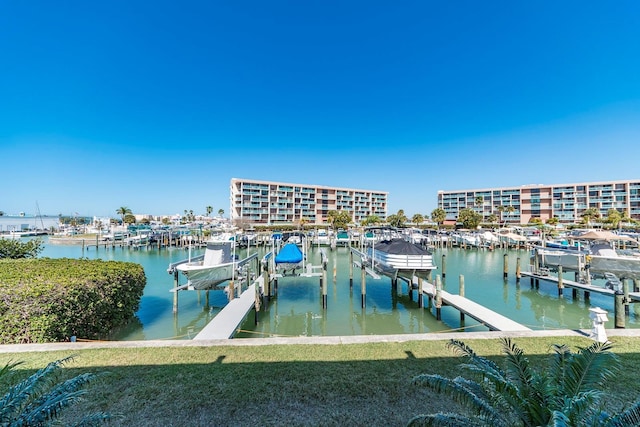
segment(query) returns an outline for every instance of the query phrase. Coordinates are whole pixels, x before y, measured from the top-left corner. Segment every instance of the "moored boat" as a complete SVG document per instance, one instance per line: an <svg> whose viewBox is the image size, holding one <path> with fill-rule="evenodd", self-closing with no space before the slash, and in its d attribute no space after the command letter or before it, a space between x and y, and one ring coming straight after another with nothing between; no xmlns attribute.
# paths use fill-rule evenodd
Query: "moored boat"
<svg viewBox="0 0 640 427"><path fill-rule="evenodd" d="M210 289L226 281L233 279L235 271L252 259L257 257L257 253L252 254L241 260L237 260L232 250L235 241L229 240L221 241L217 240L207 241L207 244L204 255L190 259L184 260L177 263L170 264L167 271L172 275L176 270L187 277L189 286L193 289Z"/></svg>
<svg viewBox="0 0 640 427"><path fill-rule="evenodd" d="M372 260L372 264L375 269L381 270L387 274L392 274L396 276L399 274L406 275L426 275L428 272L437 268L434 262L432 253L428 250L416 244L407 241L403 239L393 239L380 242L367 248L367 255Z"/></svg>
<svg viewBox="0 0 640 427"><path fill-rule="evenodd" d="M298 245L294 243L287 243L279 250L274 259L275 264L277 269L286 271L287 270L292 270L294 273L296 268L301 267L304 260L304 255Z"/></svg>

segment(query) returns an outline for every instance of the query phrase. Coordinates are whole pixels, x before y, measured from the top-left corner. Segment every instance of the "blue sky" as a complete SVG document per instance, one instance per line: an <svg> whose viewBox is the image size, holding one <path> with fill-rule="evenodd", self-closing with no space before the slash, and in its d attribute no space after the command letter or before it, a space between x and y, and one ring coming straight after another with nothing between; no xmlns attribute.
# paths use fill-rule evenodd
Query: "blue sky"
<svg viewBox="0 0 640 427"><path fill-rule="evenodd" d="M204 214L206 205L229 212L229 184L232 177L389 191L389 213L428 214L436 207L437 190L444 190L627 179L640 179L640 4L636 1L598 2L356 1L74 1L4 0L0 2L0 209L6 213L35 212L36 202L43 214L116 215L116 209L127 205L134 213L171 214L189 210Z"/></svg>

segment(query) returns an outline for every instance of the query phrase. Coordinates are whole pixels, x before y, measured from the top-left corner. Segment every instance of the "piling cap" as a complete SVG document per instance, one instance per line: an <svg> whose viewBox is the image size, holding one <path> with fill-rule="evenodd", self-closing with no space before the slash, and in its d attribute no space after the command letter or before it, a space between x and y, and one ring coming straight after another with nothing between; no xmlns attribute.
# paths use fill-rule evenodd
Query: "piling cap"
<svg viewBox="0 0 640 427"><path fill-rule="evenodd" d="M595 321L600 322L607 322L608 320L607 315L607 311L598 307L594 307L596 308L591 308L588 310L592 313L590 313L590 318Z"/></svg>
<svg viewBox="0 0 640 427"><path fill-rule="evenodd" d="M605 314L609 313L605 310L599 307L592 307L594 308L589 308L589 311L598 314Z"/></svg>

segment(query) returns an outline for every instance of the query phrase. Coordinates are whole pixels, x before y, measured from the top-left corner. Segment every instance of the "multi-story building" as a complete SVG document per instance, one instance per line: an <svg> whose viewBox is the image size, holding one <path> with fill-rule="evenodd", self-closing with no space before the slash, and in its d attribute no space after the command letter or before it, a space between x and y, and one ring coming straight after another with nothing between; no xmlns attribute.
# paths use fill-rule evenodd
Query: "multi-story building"
<svg viewBox="0 0 640 427"><path fill-rule="evenodd" d="M526 224L533 218L540 218L543 222L555 216L562 223L580 223L582 213L589 208L595 208L604 218L610 209L615 209L630 218L640 219L640 180L633 181L615 181L569 184L543 185L526 185L519 187L511 187L476 189L453 191L438 191L438 207L445 211L448 219L456 219L460 210L469 208L481 214L484 220L493 213L503 222L515 224Z"/></svg>
<svg viewBox="0 0 640 427"><path fill-rule="evenodd" d="M388 192L299 184L252 180L232 178L230 191L231 203L231 219L234 224L240 219L250 224L277 225L298 224L302 221L308 224L318 225L326 223L328 212L334 210L347 212L355 224L374 214L384 221L387 215L387 206Z"/></svg>

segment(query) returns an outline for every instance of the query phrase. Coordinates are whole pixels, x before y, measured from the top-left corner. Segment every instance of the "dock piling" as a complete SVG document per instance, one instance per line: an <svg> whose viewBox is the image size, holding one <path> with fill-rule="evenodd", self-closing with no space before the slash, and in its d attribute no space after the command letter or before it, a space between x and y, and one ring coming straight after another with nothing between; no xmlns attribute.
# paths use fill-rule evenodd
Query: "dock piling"
<svg viewBox="0 0 640 427"><path fill-rule="evenodd" d="M506 252L503 256L503 278L505 281L508 277L508 255Z"/></svg>
<svg viewBox="0 0 640 427"><path fill-rule="evenodd" d="M625 320L624 297L624 293L620 291L616 291L614 297L615 300L614 305L615 329L620 329L618 328L625 329Z"/></svg>
<svg viewBox="0 0 640 427"><path fill-rule="evenodd" d="M563 269L562 265L559 265L558 268L558 296L561 297L563 296L563 291L564 287L563 280Z"/></svg>
<svg viewBox="0 0 640 427"><path fill-rule="evenodd" d="M465 282L464 275L461 274L459 277L459 295L462 297L466 296L465 295ZM461 327L464 323L465 317L464 313L460 310L460 317Z"/></svg>
<svg viewBox="0 0 640 427"><path fill-rule="evenodd" d="M442 257L442 274L441 272L442 278L444 278L446 277L446 254L443 254Z"/></svg>
<svg viewBox="0 0 640 427"><path fill-rule="evenodd" d="M363 309L366 307L366 272L365 267L363 262L361 270L361 305Z"/></svg>

